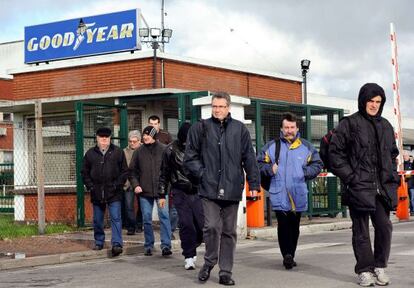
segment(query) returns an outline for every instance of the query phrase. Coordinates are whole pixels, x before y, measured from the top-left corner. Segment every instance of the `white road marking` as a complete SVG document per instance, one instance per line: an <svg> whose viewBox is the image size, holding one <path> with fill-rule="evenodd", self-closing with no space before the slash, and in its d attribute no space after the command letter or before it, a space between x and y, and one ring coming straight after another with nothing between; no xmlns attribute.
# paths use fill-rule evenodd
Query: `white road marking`
<svg viewBox="0 0 414 288"><path fill-rule="evenodd" d="M312 243L308 244L298 245L297 250L297 251L304 250L314 249L321 248L325 248L329 247L346 245L346 243L341 243L337 242L339 243ZM252 253L259 254L268 254L279 253L279 248L277 247L273 248L261 250L260 250L252 252Z"/></svg>

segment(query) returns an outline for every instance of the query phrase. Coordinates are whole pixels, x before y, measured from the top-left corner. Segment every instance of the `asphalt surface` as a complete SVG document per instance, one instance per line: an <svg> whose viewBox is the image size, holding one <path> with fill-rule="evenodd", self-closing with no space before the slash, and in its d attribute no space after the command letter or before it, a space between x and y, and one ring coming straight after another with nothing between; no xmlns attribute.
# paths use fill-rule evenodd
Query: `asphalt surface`
<svg viewBox="0 0 414 288"><path fill-rule="evenodd" d="M237 287L267 287L328 288L359 287L356 283L356 277L353 271L355 263L351 245L351 232L348 228L343 230L305 233L300 237L296 259L298 266L292 270L284 270L276 239L243 240L238 243L233 274ZM0 287L157 287L224 287L218 284L218 267L214 268L208 281L204 284L200 284L197 279L198 270L187 271L183 268L184 262L178 249L172 256L167 258L162 257L159 251L150 257L144 255L140 252L133 255L126 255L116 258L104 258L66 264L41 266L32 268L22 268L0 272ZM414 276L413 272L414 262L414 222L394 223L393 242L388 271L392 280L390 287L406 288L414 287ZM203 246L201 247L197 263L199 268L202 263Z"/></svg>

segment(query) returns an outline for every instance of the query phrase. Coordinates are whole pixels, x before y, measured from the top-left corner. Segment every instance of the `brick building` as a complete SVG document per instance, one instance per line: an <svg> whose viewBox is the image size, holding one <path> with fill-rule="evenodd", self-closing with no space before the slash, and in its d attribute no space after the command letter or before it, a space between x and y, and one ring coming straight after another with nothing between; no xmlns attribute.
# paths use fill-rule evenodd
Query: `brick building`
<svg viewBox="0 0 414 288"><path fill-rule="evenodd" d="M134 52L122 53L58 61L47 63L25 65L22 58L8 67L7 74L11 79L3 80L2 99L7 101L0 105L0 110L13 112L14 126L22 129L14 129L14 157L15 169L14 184L17 195L15 201L21 209L15 215L16 220L35 220L37 215L35 202L36 183L35 145L31 145L35 140L34 125L34 103L40 99L42 106L44 154L45 169L46 221L73 221L75 216L76 170L76 142L75 135L76 117L75 104L81 102L109 105L124 103L127 109L128 129L142 129L146 124L148 115L156 114L160 116L163 128L175 136L178 130L179 110L179 102L170 98L178 94L199 92L205 96L210 91L227 91L232 95L258 99L278 100L294 103L302 103L301 84L302 79L298 77L222 64L159 53L156 62L156 79L154 88L153 51ZM23 41L6 44L16 46L9 53L15 53L17 47L23 48ZM84 150L93 145L93 140L84 140ZM111 121L113 130L119 129L119 122ZM91 219L90 210L86 209L86 219ZM96 126L85 124L93 132ZM185 120L190 120L191 106ZM95 118L84 121L97 121ZM250 129L255 130L252 122ZM98 117L105 118L105 114Z"/></svg>

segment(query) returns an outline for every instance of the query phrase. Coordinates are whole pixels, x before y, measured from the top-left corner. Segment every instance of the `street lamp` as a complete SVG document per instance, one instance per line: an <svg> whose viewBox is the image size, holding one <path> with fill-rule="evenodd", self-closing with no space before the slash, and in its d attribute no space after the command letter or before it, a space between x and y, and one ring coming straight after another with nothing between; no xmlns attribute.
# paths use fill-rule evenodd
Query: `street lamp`
<svg viewBox="0 0 414 288"><path fill-rule="evenodd" d="M305 60L301 60L301 65L303 81L303 94L304 104L307 104L307 78L306 76L310 66L310 60L304 59Z"/></svg>
<svg viewBox="0 0 414 288"><path fill-rule="evenodd" d="M165 43L169 43L169 41L172 36L172 29L162 29L162 30L158 28L140 28L139 31L139 35L142 43L150 43L153 50L153 87L155 90L157 81L156 79L157 77L156 65L157 59L157 51L160 46L160 43L164 44Z"/></svg>

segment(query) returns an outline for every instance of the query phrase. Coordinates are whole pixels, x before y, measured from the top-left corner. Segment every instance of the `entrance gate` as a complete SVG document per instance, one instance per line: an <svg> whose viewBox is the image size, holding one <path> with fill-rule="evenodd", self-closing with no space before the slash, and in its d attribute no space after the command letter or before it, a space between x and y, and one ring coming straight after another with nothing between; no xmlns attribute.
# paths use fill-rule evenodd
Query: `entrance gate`
<svg viewBox="0 0 414 288"><path fill-rule="evenodd" d="M89 202L89 199L85 199L85 192L81 174L82 165L84 153L90 148L96 145L95 134L96 130L100 127L109 127L112 131L112 143L123 148L127 145L127 110L125 105L106 105L93 103L77 102L76 105L76 176L77 202L77 227L85 227L85 214L90 221L92 214L90 210L85 213L85 204Z"/></svg>

